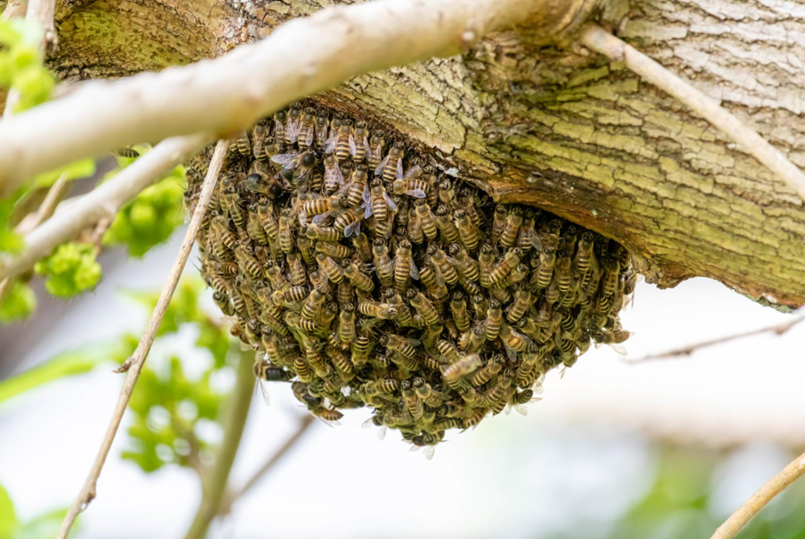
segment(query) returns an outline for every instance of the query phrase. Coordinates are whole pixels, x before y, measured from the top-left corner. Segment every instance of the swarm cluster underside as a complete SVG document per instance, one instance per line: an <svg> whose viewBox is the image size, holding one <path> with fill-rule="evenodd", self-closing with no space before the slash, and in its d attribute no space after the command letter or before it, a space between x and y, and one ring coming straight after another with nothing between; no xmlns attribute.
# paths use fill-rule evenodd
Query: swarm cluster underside
<svg viewBox="0 0 805 539"><path fill-rule="evenodd" d="M635 276L625 247L536 208L496 204L483 192L433 167L429 156L408 153L402 139L343 115L296 105L261 122L232 142L220 181L198 237L202 273L222 311L234 319L233 331L245 344L265 353L255 366L255 374L264 380L290 382L295 396L315 414L330 422L339 419L344 408L371 407L374 425L399 429L405 440L417 446L435 446L450 428L465 429L511 406L529 403L548 369L572 365L593 342L615 344L627 338L617 315L634 288ZM193 207L205 172L209 151L189 165L187 204Z"/></svg>

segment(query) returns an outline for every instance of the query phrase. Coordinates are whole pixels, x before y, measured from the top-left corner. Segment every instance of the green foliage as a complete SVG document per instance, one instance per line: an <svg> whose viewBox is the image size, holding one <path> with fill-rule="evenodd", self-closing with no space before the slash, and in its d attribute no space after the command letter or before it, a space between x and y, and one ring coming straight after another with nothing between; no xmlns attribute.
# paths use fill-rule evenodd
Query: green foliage
<svg viewBox="0 0 805 539"><path fill-rule="evenodd" d="M61 176L66 180L71 180L89 177L95 174L95 161L92 159L82 159L47 172L40 174L34 179L33 188L40 188L50 186L57 181Z"/></svg>
<svg viewBox="0 0 805 539"><path fill-rule="evenodd" d="M12 536L18 525L18 521L16 515L13 503L7 491L0 484L0 539L11 539Z"/></svg>
<svg viewBox="0 0 805 539"><path fill-rule="evenodd" d="M0 51L0 85L20 92L20 98L14 109L14 113L22 111L47 101L55 84L55 79L43 65L43 55L38 46L43 36L42 29L26 20L18 19L11 19L6 21L0 21L0 43L2 47Z"/></svg>
<svg viewBox="0 0 805 539"><path fill-rule="evenodd" d="M57 247L50 256L38 262L35 266L35 272L47 277L45 284L46 288L52 295L63 298L70 298L84 291L95 288L101 277L101 267L96 260L96 251L94 246L89 244L65 243Z"/></svg>
<svg viewBox="0 0 805 539"><path fill-rule="evenodd" d="M67 513L67 509L52 510L37 516L26 522L20 522L17 518L12 500L7 491L0 484L0 539L49 539L55 536L63 519Z"/></svg>
<svg viewBox="0 0 805 539"><path fill-rule="evenodd" d="M127 244L129 255L140 258L153 247L167 240L175 228L183 222L183 195L185 187L185 168L178 165L168 176L146 189L134 200L120 211L104 237L104 245ZM118 161L122 170L134 160L118 156ZM117 171L110 174L107 178L117 173Z"/></svg>
<svg viewBox="0 0 805 539"><path fill-rule="evenodd" d="M199 302L199 297L205 285L199 278L184 278L180 283L173 297L157 334L159 336L177 332L182 324L196 324L200 330L196 345L210 351L214 359L214 368L219 369L225 365L227 353L230 347L230 336L226 327L210 318L201 308ZM153 310L159 298L159 291L141 293L128 292L128 296L144 306L149 312Z"/></svg>
<svg viewBox="0 0 805 539"><path fill-rule="evenodd" d="M195 467L200 461L201 455L210 449L210 442L196 434L199 421L215 421L222 401L226 395L214 389L210 383L216 372L226 367L226 357L231 345L227 328L213 321L199 306L199 296L203 286L199 279L185 279L179 285L157 334L161 337L177 332L183 326L189 324L198 328L197 347L210 350L214 361L200 376L189 379L179 358L170 357L165 368L160 368L159 361L149 360L141 373L137 389L128 405L134 413L134 421L128 430L133 448L124 452L122 457L134 462L148 474L168 464ZM133 298L149 310L154 309L159 293L129 293Z"/></svg>
<svg viewBox="0 0 805 539"><path fill-rule="evenodd" d="M660 451L658 472L653 486L640 501L634 505L608 535L608 539L643 539L647 538L680 539L710 537L717 527L722 524L727 515L714 514L712 501L716 470L724 455L711 450L696 448L667 448ZM741 539L805 539L805 484L793 483L773 503L762 510L737 537Z"/></svg>
<svg viewBox="0 0 805 539"><path fill-rule="evenodd" d="M0 404L9 399L25 392L62 378L87 373L102 363L116 360L121 361L130 355L136 345L136 341L132 344L129 340L98 343L63 353L33 368L0 382Z"/></svg>
<svg viewBox="0 0 805 539"><path fill-rule="evenodd" d="M0 323L7 324L12 322L26 319L36 308L36 298L34 293L29 286L15 279L11 281L9 285L10 289L0 303ZM1 388L3 383L0 383Z"/></svg>
<svg viewBox="0 0 805 539"><path fill-rule="evenodd" d="M27 192L27 187L22 187L6 199L0 199L0 252L7 252L16 254L22 250L23 246L23 240L21 236L13 230L10 225L11 219L15 206L24 196Z"/></svg>

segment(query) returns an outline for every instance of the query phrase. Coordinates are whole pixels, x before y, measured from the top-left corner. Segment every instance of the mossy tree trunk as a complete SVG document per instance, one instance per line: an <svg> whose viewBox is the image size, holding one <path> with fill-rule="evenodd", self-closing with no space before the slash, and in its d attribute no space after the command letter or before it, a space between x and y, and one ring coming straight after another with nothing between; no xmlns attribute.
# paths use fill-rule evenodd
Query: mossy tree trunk
<svg viewBox="0 0 805 539"><path fill-rule="evenodd" d="M668 287L694 275L713 278L759 301L790 308L805 303L805 209L796 194L755 160L733 146L726 137L669 96L643 82L622 66L577 48L549 46L538 32L494 34L460 57L428 62L361 76L321 96L322 100L388 123L423 146L437 148L463 175L501 200L532 203L613 238L630 248L647 280ZM618 35L709 95L761 133L796 164L805 168L805 6L787 0L634 0ZM116 77L220 55L240 43L268 35L274 26L332 4L329 0L264 1L204 0L65 0L57 10L56 21L61 46L50 62L64 80ZM624 5L610 1L609 14L617 20ZM596 12L605 2L581 0ZM578 28L584 20L569 20L568 31Z"/></svg>

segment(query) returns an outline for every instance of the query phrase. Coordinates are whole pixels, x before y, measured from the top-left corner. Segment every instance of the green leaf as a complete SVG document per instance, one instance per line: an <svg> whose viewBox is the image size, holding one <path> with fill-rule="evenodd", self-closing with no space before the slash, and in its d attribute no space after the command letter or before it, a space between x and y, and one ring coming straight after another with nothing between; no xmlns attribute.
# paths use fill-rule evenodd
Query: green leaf
<svg viewBox="0 0 805 539"><path fill-rule="evenodd" d="M20 526L13 535L11 539L50 539L56 536L62 521L69 510L66 508L49 511L36 517ZM77 520L73 526L73 533L75 533L79 521Z"/></svg>
<svg viewBox="0 0 805 539"><path fill-rule="evenodd" d="M48 277L45 284L47 290L54 296L65 298L69 298L84 291L94 288L101 279L101 268L96 259L97 254L95 248L92 244L65 243L57 247L49 257L38 262L33 269L37 273Z"/></svg>
<svg viewBox="0 0 805 539"><path fill-rule="evenodd" d="M121 344L115 341L99 343L80 349L61 354L33 368L0 382L0 403L25 392L64 377L82 374L90 371L102 362L112 360L120 355Z"/></svg>
<svg viewBox="0 0 805 539"><path fill-rule="evenodd" d="M79 179L91 176L95 173L95 161L92 159L83 159L58 168L54 170L40 174L34 180L34 187L44 187L52 185L57 179L63 175L69 180Z"/></svg>
<svg viewBox="0 0 805 539"><path fill-rule="evenodd" d="M7 491L0 484L0 539L10 539L18 526L18 522L13 503Z"/></svg>
<svg viewBox="0 0 805 539"><path fill-rule="evenodd" d="M6 324L27 318L36 309L36 298L31 288L27 285L17 280L13 280L10 285L11 288L0 303L0 323Z"/></svg>

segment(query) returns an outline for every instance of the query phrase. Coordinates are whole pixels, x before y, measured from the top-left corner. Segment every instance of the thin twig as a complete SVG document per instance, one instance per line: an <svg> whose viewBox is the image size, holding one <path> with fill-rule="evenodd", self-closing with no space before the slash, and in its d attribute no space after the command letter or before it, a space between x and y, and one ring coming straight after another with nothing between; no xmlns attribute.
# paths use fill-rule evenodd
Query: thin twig
<svg viewBox="0 0 805 539"><path fill-rule="evenodd" d="M0 125L0 196L9 193L38 173L51 170L81 157L97 155L144 141L208 131L223 134L247 128L260 118L302 97L330 88L356 75L426 59L454 56L489 32L525 23L542 11L541 23L549 28L553 17L569 17L568 12L587 2L564 2L568 7L557 8L557 0L386 0L326 8L309 17L294 19L277 28L265 40L240 47L216 59L112 81L91 81L67 96L15 115Z"/></svg>
<svg viewBox="0 0 805 539"><path fill-rule="evenodd" d="M744 151L751 155L773 172L805 201L805 174L782 154L755 131L713 100L656 62L597 25L590 25L581 35L581 43L593 50L608 57L614 61L625 61L627 67L649 82L685 104L741 146Z"/></svg>
<svg viewBox="0 0 805 539"><path fill-rule="evenodd" d="M39 260L48 255L58 245L73 238L83 230L93 226L104 218L113 218L122 207L136 196L144 189L163 177L169 171L205 146L213 138L207 134L168 139L155 146L151 151L139 158L113 178L78 200L63 211L58 212L24 238L25 246L22 252L15 256L0 257L0 279L15 275L30 269Z"/></svg>
<svg viewBox="0 0 805 539"><path fill-rule="evenodd" d="M4 21L13 18L23 17L25 15L27 8L27 0L8 0L6 7L0 16L0 20Z"/></svg>
<svg viewBox="0 0 805 539"><path fill-rule="evenodd" d="M213 519L218 513L226 488L229 477L245 426L252 398L255 380L253 369L255 354L251 352L241 354L237 370L236 385L228 401L226 415L223 421L224 433L222 442L216 453L214 464L207 471L202 479L202 499L193 521L186 535L186 539L203 539Z"/></svg>
<svg viewBox="0 0 805 539"><path fill-rule="evenodd" d="M252 476L241 488L227 496L226 500L220 505L219 514L223 515L229 513L234 502L241 498L251 490L276 464L300 439L313 422L315 416L307 414L301 418L296 432L275 452L270 457Z"/></svg>
<svg viewBox="0 0 805 539"><path fill-rule="evenodd" d="M691 354L699 349L728 342L739 339L766 333L774 333L778 335L782 335L801 322L805 319L805 308L801 308L790 315L794 318L787 320L783 323L716 338L685 346L680 348L657 354L652 354L631 360L625 360L626 363L632 364L661 359L667 359L682 356L686 356Z"/></svg>
<svg viewBox="0 0 805 539"><path fill-rule="evenodd" d="M20 222L15 231L20 234L26 234L38 227L52 216L56 208L66 194L70 184L64 175L63 175L52 185L36 212L30 213ZM10 286L13 281L9 276L0 280L0 303L4 300L7 294L11 290Z"/></svg>
<svg viewBox="0 0 805 539"><path fill-rule="evenodd" d="M124 362L120 370L128 372L110 422L93 465L83 487L71 506L58 532L57 539L65 539L76 517L96 496L96 484L141 370L180 278L198 232L226 155L228 144L227 140L220 140L217 145L201 191L199 202L193 215L180 250L167 281L164 286L142 338L132 356Z"/></svg>
<svg viewBox="0 0 805 539"><path fill-rule="evenodd" d="M56 49L58 41L54 23L55 4L55 0L28 0L28 4L26 12L26 19L35 22L41 27L44 32L43 38L39 45L46 56L52 54Z"/></svg>
<svg viewBox="0 0 805 539"><path fill-rule="evenodd" d="M711 539L733 539L740 531L762 508L800 476L805 475L805 453L798 457L759 489L734 513L717 529Z"/></svg>

